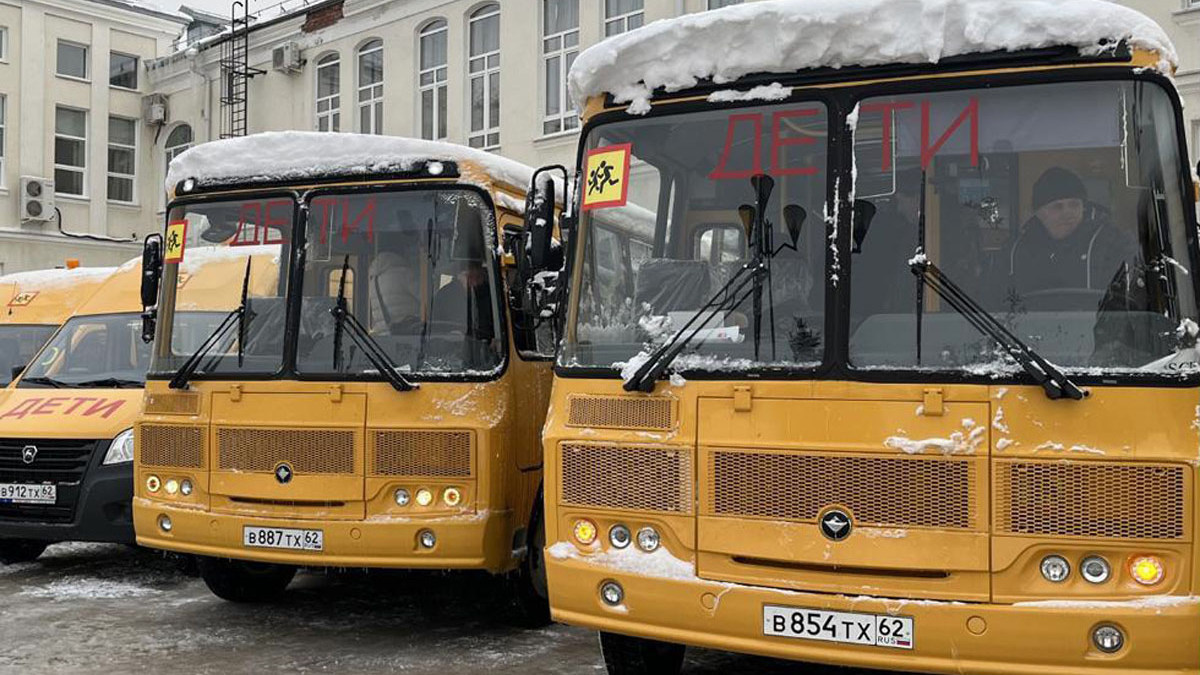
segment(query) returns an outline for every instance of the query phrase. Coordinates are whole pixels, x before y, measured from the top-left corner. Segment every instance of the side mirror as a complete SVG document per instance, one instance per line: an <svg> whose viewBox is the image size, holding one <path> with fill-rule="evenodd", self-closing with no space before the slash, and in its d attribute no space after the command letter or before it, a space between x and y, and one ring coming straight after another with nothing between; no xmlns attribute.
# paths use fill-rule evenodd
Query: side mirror
<svg viewBox="0 0 1200 675"><path fill-rule="evenodd" d="M524 225L523 249L516 257L526 263L531 274L548 269L553 241L556 199L554 181L548 176L542 178L543 174L556 170L562 170L565 177L566 169L558 164L539 168L534 174L526 199Z"/></svg>
<svg viewBox="0 0 1200 675"><path fill-rule="evenodd" d="M151 234L146 237L143 248L141 285L140 292L143 309L142 316L142 340L148 343L152 341L154 336L156 319L156 310L161 283L163 260L162 254L163 238L161 234Z"/></svg>
<svg viewBox="0 0 1200 675"><path fill-rule="evenodd" d="M10 381L15 380L22 375L28 364L13 365L11 369L11 374Z"/></svg>
<svg viewBox="0 0 1200 675"><path fill-rule="evenodd" d="M852 234L853 238L852 253L861 253L863 242L868 233L871 223L877 212L877 207L870 201L856 199L853 204L853 210L852 214L853 226Z"/></svg>

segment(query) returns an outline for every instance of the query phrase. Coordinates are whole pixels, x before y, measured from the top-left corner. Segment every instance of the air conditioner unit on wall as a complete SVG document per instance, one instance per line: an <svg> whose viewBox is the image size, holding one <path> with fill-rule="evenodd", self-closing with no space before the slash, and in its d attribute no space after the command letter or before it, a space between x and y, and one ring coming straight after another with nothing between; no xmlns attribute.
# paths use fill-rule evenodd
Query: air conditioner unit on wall
<svg viewBox="0 0 1200 675"><path fill-rule="evenodd" d="M168 116L169 110L167 97L162 94L152 94L142 97L142 117L144 122L148 125L154 126L165 124L168 120Z"/></svg>
<svg viewBox="0 0 1200 675"><path fill-rule="evenodd" d="M54 181L44 178L29 176L21 176L19 181L20 197L20 218L21 222L42 221L47 221L54 217L55 203Z"/></svg>
<svg viewBox="0 0 1200 675"><path fill-rule="evenodd" d="M272 50L272 68L277 71L287 73L299 72L302 68L303 62L299 45L295 42L288 42Z"/></svg>

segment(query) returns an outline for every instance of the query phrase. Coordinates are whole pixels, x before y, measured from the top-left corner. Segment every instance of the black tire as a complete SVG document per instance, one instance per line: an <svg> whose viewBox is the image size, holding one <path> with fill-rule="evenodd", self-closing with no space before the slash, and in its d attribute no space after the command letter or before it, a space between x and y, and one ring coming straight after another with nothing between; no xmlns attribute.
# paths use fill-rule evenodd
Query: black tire
<svg viewBox="0 0 1200 675"><path fill-rule="evenodd" d="M545 540L545 531L541 495L539 490L529 525L525 555L518 569L514 572L512 580L516 623L525 628L541 628L551 623L544 554Z"/></svg>
<svg viewBox="0 0 1200 675"><path fill-rule="evenodd" d="M50 542L22 539L0 539L0 563L6 565L34 561L44 552Z"/></svg>
<svg viewBox="0 0 1200 675"><path fill-rule="evenodd" d="M201 578L215 595L225 600L238 603L255 603L269 601L281 595L296 574L296 568L292 566L205 557L201 557L197 561Z"/></svg>
<svg viewBox="0 0 1200 675"><path fill-rule="evenodd" d="M641 638L606 632L600 632L599 637L604 662L609 675L678 675L681 670L686 649L684 645L662 642Z"/></svg>

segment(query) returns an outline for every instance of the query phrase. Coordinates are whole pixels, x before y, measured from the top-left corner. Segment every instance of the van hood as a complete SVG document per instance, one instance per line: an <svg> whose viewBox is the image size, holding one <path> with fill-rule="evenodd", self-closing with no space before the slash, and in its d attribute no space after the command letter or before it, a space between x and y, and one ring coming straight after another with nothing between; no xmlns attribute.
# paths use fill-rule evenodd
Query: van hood
<svg viewBox="0 0 1200 675"><path fill-rule="evenodd" d="M142 407L143 389L91 389L11 388L0 394L0 437L111 439L124 430L132 426Z"/></svg>

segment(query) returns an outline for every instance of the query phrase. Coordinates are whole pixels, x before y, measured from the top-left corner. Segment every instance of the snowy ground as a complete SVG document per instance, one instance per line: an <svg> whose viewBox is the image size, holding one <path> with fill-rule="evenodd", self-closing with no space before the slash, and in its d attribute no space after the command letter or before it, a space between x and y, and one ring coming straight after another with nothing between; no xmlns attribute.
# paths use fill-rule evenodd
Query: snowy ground
<svg viewBox="0 0 1200 675"><path fill-rule="evenodd" d="M213 597L200 580L183 575L174 563L152 553L115 545L65 544L52 547L37 562L0 567L0 674L175 672L232 674L245 672L332 673L446 673L531 674L604 673L594 633L559 625L536 631L519 630L506 623L503 602L492 580L483 575L349 572L334 574L304 573L296 579L281 602L263 606L238 606ZM688 675L742 673L769 675L800 672L798 664L695 649L690 651L684 672ZM854 671L812 668L807 675L854 675Z"/></svg>

